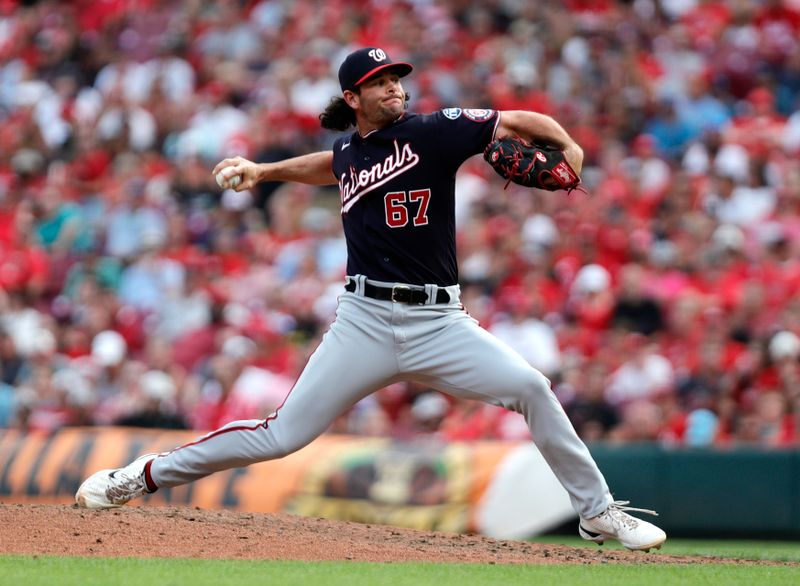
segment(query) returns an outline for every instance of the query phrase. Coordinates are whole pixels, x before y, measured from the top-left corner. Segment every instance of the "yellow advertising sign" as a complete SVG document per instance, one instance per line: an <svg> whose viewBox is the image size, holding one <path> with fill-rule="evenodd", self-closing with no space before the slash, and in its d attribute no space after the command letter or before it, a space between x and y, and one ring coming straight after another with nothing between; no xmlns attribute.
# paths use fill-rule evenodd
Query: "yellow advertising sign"
<svg viewBox="0 0 800 586"><path fill-rule="evenodd" d="M326 434L299 451L284 458L218 473L185 486L163 489L131 504L196 506L211 509L219 508L255 512L285 512L364 522L382 523L432 530L471 531L475 505L484 493L498 464L514 445L505 443L397 443L390 440ZM121 467L143 453L168 451L196 438L196 432L111 428L65 428L52 435L26 434L12 430L0 430L0 501L7 503L73 503L74 494L82 480L99 469Z"/></svg>

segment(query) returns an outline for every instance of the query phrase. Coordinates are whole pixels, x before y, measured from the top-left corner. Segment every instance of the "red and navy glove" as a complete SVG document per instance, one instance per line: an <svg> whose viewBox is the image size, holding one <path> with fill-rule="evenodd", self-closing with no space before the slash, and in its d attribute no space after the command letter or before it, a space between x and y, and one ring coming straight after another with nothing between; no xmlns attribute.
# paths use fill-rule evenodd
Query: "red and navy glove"
<svg viewBox="0 0 800 586"><path fill-rule="evenodd" d="M502 178L520 185L552 191L564 189L571 191L580 184L580 178L566 160L563 152L557 148L538 144L531 144L519 138L505 137L491 142L484 151L484 158Z"/></svg>

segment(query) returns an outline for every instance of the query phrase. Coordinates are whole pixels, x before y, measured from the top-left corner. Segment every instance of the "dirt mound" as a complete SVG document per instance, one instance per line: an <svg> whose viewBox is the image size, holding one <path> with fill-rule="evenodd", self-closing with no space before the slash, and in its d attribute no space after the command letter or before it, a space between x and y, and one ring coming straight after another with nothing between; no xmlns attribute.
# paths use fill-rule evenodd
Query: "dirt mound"
<svg viewBox="0 0 800 586"><path fill-rule="evenodd" d="M661 554L602 549L590 544L582 548L493 539L481 536L418 531L378 525L368 525L278 514L257 514L181 508L139 507L134 506L104 511L88 511L71 505L0 505L0 542L3 554L30 554L53 555L281 560L317 560L393 562L407 561L506 564L515 563L538 564L565 563L574 564L623 563L706 563L724 561L712 558L680 557Z"/></svg>

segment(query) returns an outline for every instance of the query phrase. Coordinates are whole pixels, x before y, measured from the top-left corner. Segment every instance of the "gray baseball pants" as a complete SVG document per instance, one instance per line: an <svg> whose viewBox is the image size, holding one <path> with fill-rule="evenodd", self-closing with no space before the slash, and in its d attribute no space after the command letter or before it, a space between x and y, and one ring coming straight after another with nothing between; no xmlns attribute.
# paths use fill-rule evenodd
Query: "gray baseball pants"
<svg viewBox="0 0 800 586"><path fill-rule="evenodd" d="M237 420L192 442L156 458L149 467L149 478L158 488L182 485L222 470L279 458L302 448L324 432L338 415L375 390L401 380L414 380L459 398L476 399L521 413L525 417L535 443L570 497L578 515L587 519L602 513L613 500L604 478L555 397L545 376L526 362L521 356L480 327L465 311L458 300L458 285L447 288L452 301L448 304L410 305L362 297L364 276L356 276L356 291L341 294L335 320L282 405L264 420ZM428 285L429 299L435 299L436 286Z"/></svg>

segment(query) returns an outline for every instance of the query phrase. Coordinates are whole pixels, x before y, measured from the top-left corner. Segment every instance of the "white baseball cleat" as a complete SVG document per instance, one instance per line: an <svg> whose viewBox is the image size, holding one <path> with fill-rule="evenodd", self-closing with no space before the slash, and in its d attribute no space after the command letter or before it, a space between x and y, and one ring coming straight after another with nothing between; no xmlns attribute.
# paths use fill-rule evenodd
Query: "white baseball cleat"
<svg viewBox="0 0 800 586"><path fill-rule="evenodd" d="M120 507L133 499L150 492L147 487L144 474L146 464L155 458L158 454L152 453L141 456L126 466L118 469L106 469L94 473L83 482L76 493L75 498L77 504L82 508L95 509L104 509Z"/></svg>
<svg viewBox="0 0 800 586"><path fill-rule="evenodd" d="M582 538L602 545L606 539L617 539L626 549L648 551L653 548L660 549L667 537L665 532L653 524L629 515L624 511L634 511L657 515L655 511L627 506L630 501L615 501L601 514L590 519L581 519L579 523L579 533Z"/></svg>

